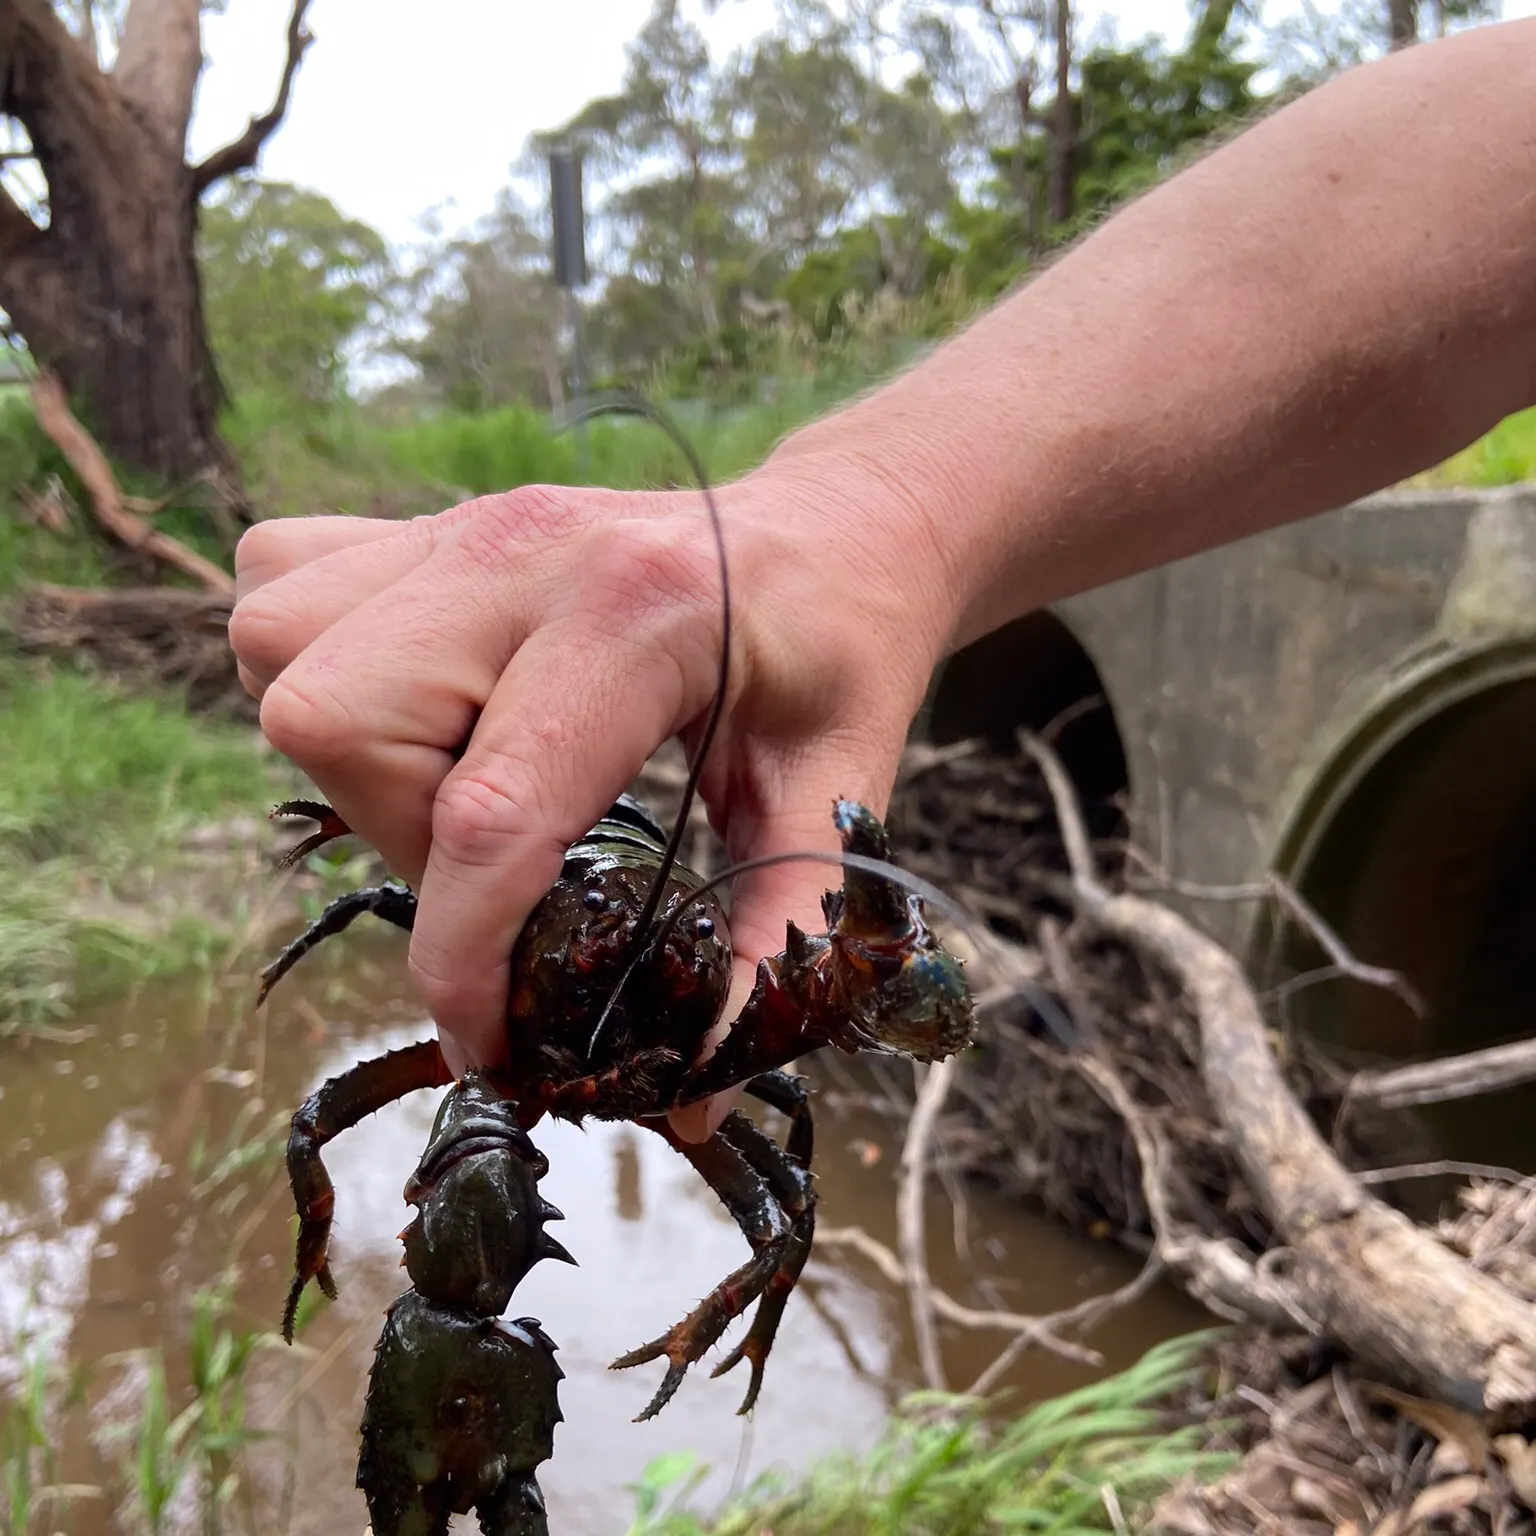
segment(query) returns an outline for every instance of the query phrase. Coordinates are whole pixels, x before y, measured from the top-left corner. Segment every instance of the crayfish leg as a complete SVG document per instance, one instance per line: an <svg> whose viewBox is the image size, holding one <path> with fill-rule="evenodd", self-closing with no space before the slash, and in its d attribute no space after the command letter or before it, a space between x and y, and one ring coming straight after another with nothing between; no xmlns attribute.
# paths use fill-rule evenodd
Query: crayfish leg
<svg viewBox="0 0 1536 1536"><path fill-rule="evenodd" d="M614 1360L610 1369L625 1369L665 1357L669 1367L653 1398L635 1422L642 1422L656 1415L673 1396L690 1366L702 1358L717 1342L727 1327L758 1299L780 1267L795 1231L770 1180L761 1175L723 1127L702 1144L684 1143L661 1121L648 1121L643 1123L665 1137L696 1169L723 1202L752 1247L753 1257L717 1285L691 1312L664 1335ZM746 1118L732 1111L725 1124L746 1126L752 1135L762 1137Z"/></svg>
<svg viewBox="0 0 1536 1536"><path fill-rule="evenodd" d="M738 1414L749 1414L759 1397L766 1361L773 1347L782 1317L813 1246L816 1197L810 1174L814 1130L804 1081L778 1071L764 1074L745 1085L745 1091L790 1117L788 1140L783 1147L740 1116L722 1126L720 1130L766 1180L791 1216L791 1232L778 1266L765 1287L746 1336L711 1372L712 1379L723 1375L746 1358L751 1364L749 1387Z"/></svg>
<svg viewBox="0 0 1536 1536"><path fill-rule="evenodd" d="M547 1097L540 1101L540 1108L554 1116L575 1121L588 1117L604 1120L633 1120L653 1110L657 1099L656 1080L659 1075L680 1065L682 1059L676 1051L663 1047L644 1050L603 1072L566 1081L551 1089Z"/></svg>
<svg viewBox="0 0 1536 1536"><path fill-rule="evenodd" d="M413 930L418 898L402 885L388 884L381 887L366 888L343 895L331 903L314 922L284 948L262 972L256 1003L259 1008L275 985L316 945L342 932L363 914L370 914L406 931Z"/></svg>
<svg viewBox="0 0 1536 1536"><path fill-rule="evenodd" d="M328 1297L337 1295L328 1264L328 1243L334 1207L334 1187L320 1157L321 1149L335 1137L387 1105L418 1089L445 1086L453 1081L436 1040L417 1043L357 1065L328 1080L307 1099L293 1117L287 1151L287 1166L300 1224L296 1248L295 1272L283 1314L282 1329L284 1340L291 1344L298 1305L306 1284L314 1278Z"/></svg>
<svg viewBox="0 0 1536 1536"><path fill-rule="evenodd" d="M310 820L318 823L318 830L304 839L279 860L278 868L292 867L313 852L339 837L350 835L352 829L327 803L302 800L291 800L275 805L269 813L269 819L289 818Z"/></svg>

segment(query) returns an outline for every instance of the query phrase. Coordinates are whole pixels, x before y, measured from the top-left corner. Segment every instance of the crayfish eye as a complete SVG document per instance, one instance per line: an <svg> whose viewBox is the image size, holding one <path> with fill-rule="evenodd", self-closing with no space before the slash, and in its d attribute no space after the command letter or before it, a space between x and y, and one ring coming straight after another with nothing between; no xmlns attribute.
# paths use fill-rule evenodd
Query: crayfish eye
<svg viewBox="0 0 1536 1536"><path fill-rule="evenodd" d="M716 926L712 918L704 917L698 920L694 928L695 936L699 939L709 939L714 935Z"/></svg>
<svg viewBox="0 0 1536 1536"><path fill-rule="evenodd" d="M601 910L607 903L603 895L598 889L589 889L584 893L583 904L588 910L595 911Z"/></svg>

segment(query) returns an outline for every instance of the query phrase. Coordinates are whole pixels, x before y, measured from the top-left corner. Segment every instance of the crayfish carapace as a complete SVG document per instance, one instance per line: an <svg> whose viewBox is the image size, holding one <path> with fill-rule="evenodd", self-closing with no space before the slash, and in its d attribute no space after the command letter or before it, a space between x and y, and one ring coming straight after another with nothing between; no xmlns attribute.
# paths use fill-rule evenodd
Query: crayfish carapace
<svg viewBox="0 0 1536 1536"><path fill-rule="evenodd" d="M962 1050L972 1037L972 1001L961 967L927 926L918 882L891 864L886 830L867 808L847 800L833 806L845 883L823 899L826 933L810 935L788 924L785 950L760 962L748 1001L707 1060L702 1052L723 1011L732 966L727 921L713 891L733 870L704 883L676 860L676 845L643 806L626 795L567 853L558 880L528 918L511 955L506 1064L472 1071L451 1088L405 1197L419 1212L402 1236L412 1288L391 1307L370 1379L358 1473L376 1536L446 1532L449 1513L475 1509L487 1536L541 1536L546 1529L534 1471L549 1456L558 1411L553 1346L534 1320L499 1321L515 1287L539 1258L571 1258L543 1227L560 1215L536 1194L547 1164L526 1134L543 1118L631 1120L665 1137L717 1193L749 1243L752 1256L668 1332L613 1362L618 1369L665 1358L668 1368L641 1420L656 1414L733 1321L757 1304L750 1328L712 1374L749 1362L750 1378L740 1412L751 1411L785 1307L811 1251L814 1228L811 1113L803 1081L779 1069L819 1047L897 1052L930 1062ZM298 1301L311 1278L334 1296L327 1251L334 1196L319 1153L330 1139L408 1092L452 1083L436 1041L427 1041L358 1065L323 1084L295 1116L286 1157L300 1218L296 1268L283 1323L290 1340ZM366 913L411 930L417 897L394 882L335 900L263 973L261 998L308 950ZM664 1113L736 1086L788 1118L783 1146L734 1110L707 1141L692 1145L673 1134ZM290 859L348 831L328 805L289 801L274 812L320 822ZM720 687L684 792L681 826L718 716L729 664L729 586ZM705 486L723 568L719 522ZM641 412L675 430L643 401Z"/></svg>

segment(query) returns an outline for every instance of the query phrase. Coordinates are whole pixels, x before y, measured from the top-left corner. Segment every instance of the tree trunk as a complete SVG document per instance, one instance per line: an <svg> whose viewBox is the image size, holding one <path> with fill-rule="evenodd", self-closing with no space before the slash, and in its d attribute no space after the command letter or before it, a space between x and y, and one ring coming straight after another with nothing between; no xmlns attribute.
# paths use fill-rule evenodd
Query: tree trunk
<svg viewBox="0 0 1536 1536"><path fill-rule="evenodd" d="M18 25L6 76L0 76L0 101L26 125L49 188L48 226L41 229L9 199L0 214L0 301L40 365L53 370L84 406L91 425L110 451L136 466L173 477L185 477L229 462L215 429L220 387L206 341L194 248L197 199L192 170L183 162L181 142L128 102L40 0L14 0Z"/></svg>
<svg viewBox="0 0 1536 1536"><path fill-rule="evenodd" d="M1394 51L1413 45L1418 41L1418 24L1416 0L1388 0L1390 47Z"/></svg>
<svg viewBox="0 0 1536 1536"><path fill-rule="evenodd" d="M1056 90L1050 118L1050 158L1049 189L1050 217L1053 224L1067 224L1073 216L1076 151L1076 107L1071 90L1070 77L1072 53L1070 0L1055 0L1055 42Z"/></svg>
<svg viewBox="0 0 1536 1536"><path fill-rule="evenodd" d="M1034 256L1042 249L1038 198L1035 180L1028 169L1024 155L1031 131L1037 120L1032 104L1032 80L1021 66L1015 78L1014 93L1019 119L1018 153L1012 174L1022 211L1026 249Z"/></svg>

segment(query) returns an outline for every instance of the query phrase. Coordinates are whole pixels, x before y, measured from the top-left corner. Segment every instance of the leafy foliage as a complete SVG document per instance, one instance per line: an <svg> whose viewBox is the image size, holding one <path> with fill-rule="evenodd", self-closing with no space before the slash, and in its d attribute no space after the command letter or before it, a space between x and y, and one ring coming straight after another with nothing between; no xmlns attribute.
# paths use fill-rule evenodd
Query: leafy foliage
<svg viewBox="0 0 1536 1536"><path fill-rule="evenodd" d="M201 212L198 250L211 343L227 386L238 393L271 389L310 404L333 398L341 384L348 348L366 324L380 313L391 272L389 250L383 238L366 224L343 216L325 196L284 183L248 178L227 182Z"/></svg>

